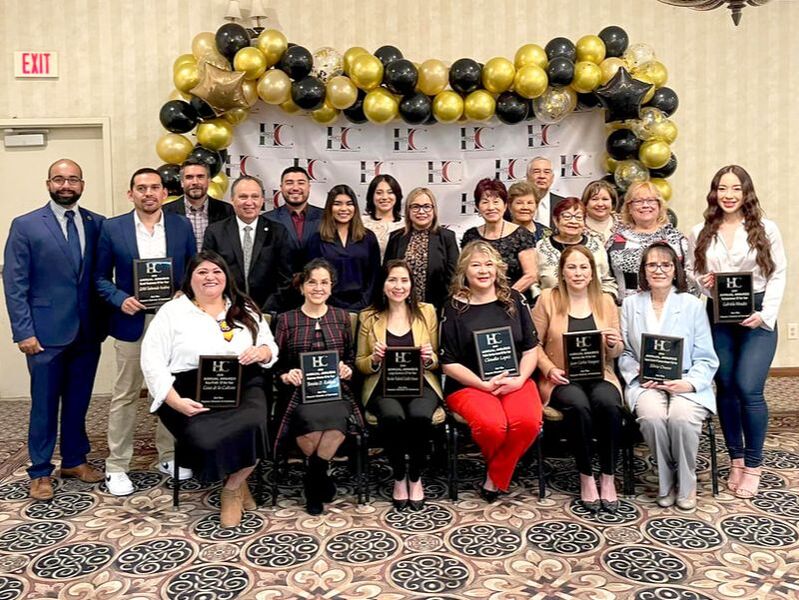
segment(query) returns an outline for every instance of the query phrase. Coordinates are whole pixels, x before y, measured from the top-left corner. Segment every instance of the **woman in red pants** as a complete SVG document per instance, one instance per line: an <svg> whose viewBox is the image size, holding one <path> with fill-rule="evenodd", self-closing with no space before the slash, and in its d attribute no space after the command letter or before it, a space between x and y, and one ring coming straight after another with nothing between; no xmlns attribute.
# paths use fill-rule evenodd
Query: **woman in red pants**
<svg viewBox="0 0 799 600"><path fill-rule="evenodd" d="M440 347L440 361L446 377L445 393L448 406L468 422L473 437L486 459L487 473L480 495L488 502L494 502L501 491L507 491L515 466L540 432L542 420L542 409L539 394L530 377L537 366L537 338L529 309L521 294L511 289L506 276L506 266L495 249L486 241L475 241L467 245L461 253L451 287L451 298L444 306ZM518 375L504 372L487 379L482 378L474 332L509 326L518 364Z"/></svg>

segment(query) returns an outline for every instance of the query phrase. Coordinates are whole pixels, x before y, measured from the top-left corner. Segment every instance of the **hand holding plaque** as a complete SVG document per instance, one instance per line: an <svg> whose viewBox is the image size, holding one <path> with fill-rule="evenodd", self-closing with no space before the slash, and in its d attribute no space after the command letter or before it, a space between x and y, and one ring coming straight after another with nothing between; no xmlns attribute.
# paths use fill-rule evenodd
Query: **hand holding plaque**
<svg viewBox="0 0 799 600"><path fill-rule="evenodd" d="M134 286L134 297L145 306L147 310L155 310L171 299L174 293L172 257L151 259L134 259L133 264Z"/></svg>
<svg viewBox="0 0 799 600"><path fill-rule="evenodd" d="M383 362L383 396L388 398L407 397L416 398L421 397L422 393L424 372L421 349L416 347L386 347Z"/></svg>
<svg viewBox="0 0 799 600"><path fill-rule="evenodd" d="M305 352L300 354L300 367L302 371L302 402L307 404L332 401L341 399L341 381L339 371L339 355L337 351L327 351Z"/></svg>
<svg viewBox="0 0 799 600"><path fill-rule="evenodd" d="M201 355L199 358L197 388L195 400L210 409L234 408L239 405L241 394L242 367L236 355Z"/></svg>
<svg viewBox="0 0 799 600"><path fill-rule="evenodd" d="M604 353L605 345L601 330L592 330L591 331L569 332L563 334L563 340L566 377L571 381L600 380L604 378Z"/></svg>
<svg viewBox="0 0 799 600"><path fill-rule="evenodd" d="M753 277L752 272L726 272L715 274L715 282L713 290L714 323L739 324L754 312L754 300Z"/></svg>
<svg viewBox="0 0 799 600"><path fill-rule="evenodd" d="M478 358L479 375L482 380L487 381L498 375L505 373L510 376L519 376L519 366L511 326L502 327L475 331L473 335Z"/></svg>
<svg viewBox="0 0 799 600"><path fill-rule="evenodd" d="M679 337L649 334L643 333L641 343L640 378L642 382L652 381L658 382L678 380L682 378L683 338Z"/></svg>

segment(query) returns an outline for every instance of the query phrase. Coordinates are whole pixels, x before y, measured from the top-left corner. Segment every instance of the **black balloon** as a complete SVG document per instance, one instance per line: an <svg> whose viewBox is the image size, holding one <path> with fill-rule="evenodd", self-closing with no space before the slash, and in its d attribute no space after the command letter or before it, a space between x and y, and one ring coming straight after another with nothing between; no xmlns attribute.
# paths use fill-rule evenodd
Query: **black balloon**
<svg viewBox="0 0 799 600"><path fill-rule="evenodd" d="M431 110L431 113L424 123L425 124L430 125L437 124L438 122Z"/></svg>
<svg viewBox="0 0 799 600"><path fill-rule="evenodd" d="M482 69L478 63L472 59L467 58L463 58L454 62L451 67L449 73L449 83L453 90L462 94L467 94L478 89L481 85L481 73Z"/></svg>
<svg viewBox="0 0 799 600"><path fill-rule="evenodd" d="M216 118L216 114L212 107L203 99L193 95L189 103L196 113L200 120L206 120Z"/></svg>
<svg viewBox="0 0 799 600"><path fill-rule="evenodd" d="M430 98L423 93L418 92L413 94L405 96L399 103L399 113L404 121L410 124L419 124L423 123L429 118L432 113L432 102Z"/></svg>
<svg viewBox="0 0 799 600"><path fill-rule="evenodd" d="M159 117L160 121L164 128L173 133L185 133L190 131L196 126L198 119L197 111L187 102L180 100L172 100L165 103L160 110Z"/></svg>
<svg viewBox="0 0 799 600"><path fill-rule="evenodd" d="M667 216L668 220L674 228L677 228L678 224L678 220L677 215L671 208L667 208Z"/></svg>
<svg viewBox="0 0 799 600"><path fill-rule="evenodd" d="M350 122L358 124L364 123L368 120L363 109L363 102L366 95L365 91L358 89L358 96L354 104L350 107L342 111L345 116Z"/></svg>
<svg viewBox="0 0 799 600"><path fill-rule="evenodd" d="M377 49L373 54L383 63L384 67L397 60L403 59L403 53L397 48L390 45L384 45Z"/></svg>
<svg viewBox="0 0 799 600"><path fill-rule="evenodd" d="M161 177L162 183L169 195L179 195L183 193L180 178L180 165L172 164L163 164L156 169Z"/></svg>
<svg viewBox="0 0 799 600"><path fill-rule="evenodd" d="M198 145L193 150L190 154L187 160L196 160L204 163L208 165L210 174L210 178L216 176L221 170L223 163L221 156L217 151L208 149Z"/></svg>
<svg viewBox="0 0 799 600"><path fill-rule="evenodd" d="M300 80L292 83L291 90L291 95L292 99L296 105L305 110L314 110L320 108L324 102L326 89L324 84L319 78L308 76Z"/></svg>
<svg viewBox="0 0 799 600"><path fill-rule="evenodd" d="M669 177L676 171L678 164L676 156L672 153L668 162L663 167L656 169L651 169L649 170L651 178L665 178Z"/></svg>
<svg viewBox="0 0 799 600"><path fill-rule="evenodd" d="M568 59L573 62L576 60L577 55L576 46L568 39L564 37L556 37L549 41L545 48L547 56L550 61L554 58L559 57L563 57Z"/></svg>
<svg viewBox="0 0 799 600"><path fill-rule="evenodd" d="M557 85L564 86L570 84L574 76L575 67L573 61L565 57L555 57L550 60L546 71L551 85Z"/></svg>
<svg viewBox="0 0 799 600"><path fill-rule="evenodd" d="M587 108L593 108L599 106L600 104L599 98L592 92L587 93L578 93L577 95L579 104Z"/></svg>
<svg viewBox="0 0 799 600"><path fill-rule="evenodd" d="M384 70L383 82L388 89L393 93L403 95L407 95L413 92L418 80L418 71L412 62L406 59L399 59L393 61L386 66Z"/></svg>
<svg viewBox="0 0 799 600"><path fill-rule="evenodd" d="M667 116L671 116L677 109L679 105L678 95L670 88L666 87L661 87L655 91L653 98L645 105L656 108L657 108L664 112Z"/></svg>
<svg viewBox="0 0 799 600"><path fill-rule="evenodd" d="M632 78L625 68L621 67L606 85L600 87L594 92L606 110L606 122L638 118L642 100L649 90L651 85Z"/></svg>
<svg viewBox="0 0 799 600"><path fill-rule="evenodd" d="M512 92L504 92L497 97L495 113L498 119L502 122L508 124L515 124L525 120L529 112L529 106L528 101L517 94Z"/></svg>
<svg viewBox="0 0 799 600"><path fill-rule="evenodd" d="M626 128L622 128L614 131L609 135L606 141L606 150L611 157L617 160L624 160L630 158L636 157L639 149L641 145L641 141L632 130Z"/></svg>
<svg viewBox="0 0 799 600"><path fill-rule="evenodd" d="M232 63L235 56L238 51L250 45L250 38L245 28L237 23L226 23L217 30L215 38L217 47L220 53L228 59Z"/></svg>
<svg viewBox="0 0 799 600"><path fill-rule="evenodd" d="M529 121L537 119L536 118L534 107L534 102L533 100L529 100L527 101L528 107L528 114L525 120Z"/></svg>
<svg viewBox="0 0 799 600"><path fill-rule="evenodd" d="M313 65L313 56L309 50L299 45L294 45L286 50L277 65L277 67L285 72L291 78L296 81L304 78L311 72Z"/></svg>
<svg viewBox="0 0 799 600"><path fill-rule="evenodd" d="M606 51L606 57L621 57L627 49L629 42L629 38L625 30L617 26L608 26L601 31L598 36L605 43Z"/></svg>

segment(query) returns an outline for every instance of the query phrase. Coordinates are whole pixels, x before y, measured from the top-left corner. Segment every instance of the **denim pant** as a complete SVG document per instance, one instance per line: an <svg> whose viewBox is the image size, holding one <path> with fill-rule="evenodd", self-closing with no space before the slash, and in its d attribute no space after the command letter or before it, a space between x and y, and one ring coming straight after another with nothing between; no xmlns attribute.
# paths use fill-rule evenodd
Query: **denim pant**
<svg viewBox="0 0 799 600"><path fill-rule="evenodd" d="M761 328L752 329L736 324L712 324L711 328L714 345L720 364L716 377L718 413L729 454L732 459L744 458L745 467L759 467L762 462L762 453L768 422L768 410L764 396L764 386L777 346L777 330L771 331ZM708 311L712 321L712 302L708 302ZM762 297L756 297L756 306L762 302Z"/></svg>

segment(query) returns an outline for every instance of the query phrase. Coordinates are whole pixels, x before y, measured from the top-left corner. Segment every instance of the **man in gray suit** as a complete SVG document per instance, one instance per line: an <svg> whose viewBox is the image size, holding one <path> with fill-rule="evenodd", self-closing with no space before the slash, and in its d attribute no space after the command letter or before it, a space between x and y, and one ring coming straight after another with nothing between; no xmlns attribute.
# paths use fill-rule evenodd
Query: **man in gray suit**
<svg viewBox="0 0 799 600"><path fill-rule="evenodd" d="M548 227L553 227L553 214L554 208L565 198L551 192L550 190L554 180L554 173L550 159L540 156L536 156L528 163L527 172L527 179L535 188L538 201L538 206L537 211L534 217L534 221L538 222Z"/></svg>

